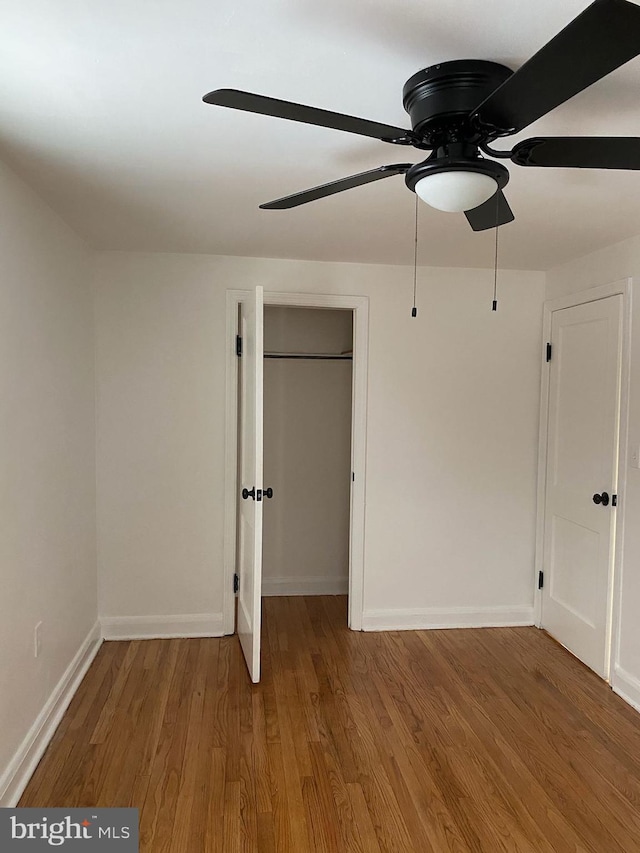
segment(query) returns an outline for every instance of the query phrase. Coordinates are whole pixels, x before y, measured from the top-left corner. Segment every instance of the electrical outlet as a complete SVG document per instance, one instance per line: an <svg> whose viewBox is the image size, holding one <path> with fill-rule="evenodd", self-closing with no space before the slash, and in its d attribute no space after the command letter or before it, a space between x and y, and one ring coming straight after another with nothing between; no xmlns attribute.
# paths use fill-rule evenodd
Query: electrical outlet
<svg viewBox="0 0 640 853"><path fill-rule="evenodd" d="M40 654L42 646L42 621L35 626L34 633L34 657L38 658Z"/></svg>

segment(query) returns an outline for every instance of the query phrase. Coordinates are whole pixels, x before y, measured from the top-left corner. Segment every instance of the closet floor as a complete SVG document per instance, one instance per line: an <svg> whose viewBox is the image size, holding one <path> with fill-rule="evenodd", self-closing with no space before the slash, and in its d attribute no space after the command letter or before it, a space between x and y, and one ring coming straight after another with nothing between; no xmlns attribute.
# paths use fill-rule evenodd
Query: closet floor
<svg viewBox="0 0 640 853"><path fill-rule="evenodd" d="M141 850L145 853L240 853L306 853L356 851L363 853L543 851L547 853L630 853L640 850L640 716L547 635L533 628L358 633L348 631L344 597L266 598L264 602L263 682L253 687L248 678L237 638L111 642L104 643L21 800L20 806L132 806L140 808Z"/></svg>

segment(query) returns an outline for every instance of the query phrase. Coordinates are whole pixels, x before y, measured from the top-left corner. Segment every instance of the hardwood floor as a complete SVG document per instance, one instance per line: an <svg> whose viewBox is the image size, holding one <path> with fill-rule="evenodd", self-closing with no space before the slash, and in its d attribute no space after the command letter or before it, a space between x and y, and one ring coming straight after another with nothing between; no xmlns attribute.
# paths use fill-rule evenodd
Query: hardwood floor
<svg viewBox="0 0 640 853"><path fill-rule="evenodd" d="M416 853L531 851L550 853L637 853L640 849L640 716L549 637L533 628L363 634L347 631L345 598L265 598L263 682L254 688L247 677L237 638L119 642L105 642L21 800L20 806L134 806L140 808L141 850L147 853L249 853L342 851Z"/></svg>

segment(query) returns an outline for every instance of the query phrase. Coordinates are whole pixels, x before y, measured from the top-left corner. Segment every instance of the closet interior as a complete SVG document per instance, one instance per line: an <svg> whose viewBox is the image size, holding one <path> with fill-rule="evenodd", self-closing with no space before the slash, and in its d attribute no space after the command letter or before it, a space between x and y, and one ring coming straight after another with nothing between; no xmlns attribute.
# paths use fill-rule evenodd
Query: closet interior
<svg viewBox="0 0 640 853"><path fill-rule="evenodd" d="M263 577L262 594L266 596L347 594L349 575L352 397L353 312L349 310L275 306L264 306L264 487L273 489L273 497L263 504Z"/></svg>

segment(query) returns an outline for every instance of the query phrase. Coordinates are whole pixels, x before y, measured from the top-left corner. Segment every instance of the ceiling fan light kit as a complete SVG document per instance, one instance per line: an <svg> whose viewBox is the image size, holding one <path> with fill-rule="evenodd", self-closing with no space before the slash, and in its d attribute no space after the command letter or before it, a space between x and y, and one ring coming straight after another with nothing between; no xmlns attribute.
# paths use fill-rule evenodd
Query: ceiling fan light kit
<svg viewBox="0 0 640 853"><path fill-rule="evenodd" d="M465 169L454 170L446 169L440 172L434 172L417 181L414 188L419 197L431 207L450 213L461 213L466 210L471 210L489 199L495 194L498 187L496 183L490 175L485 175L481 172L470 172Z"/></svg>
<svg viewBox="0 0 640 853"><path fill-rule="evenodd" d="M509 170L491 158L508 159L517 166L640 170L640 138L538 137L522 141L510 151L496 151L490 146L499 138L516 134L566 101L640 54L640 7L629 0L596 0L515 72L501 64L482 60L455 60L428 67L414 74L403 87L403 104L411 120L412 130L232 89L213 90L202 98L206 103L331 128L431 152L423 162L387 165L307 190L259 206L264 209L287 209L395 175L404 174L406 186L435 209L464 213L474 232L495 228L515 219L502 190L509 180Z"/></svg>
<svg viewBox="0 0 640 853"><path fill-rule="evenodd" d="M409 189L416 192L421 199L432 207L445 212L461 212L475 209L491 198L507 184L509 177L508 170L499 163L476 157L457 157L450 152L428 159L411 167L406 174L405 181Z"/></svg>
<svg viewBox="0 0 640 853"><path fill-rule="evenodd" d="M482 173L465 170L445 170L429 174L419 179L415 184L414 189L420 199L432 207L441 211L456 213L475 208L493 196L497 190L497 184L491 176Z"/></svg>

